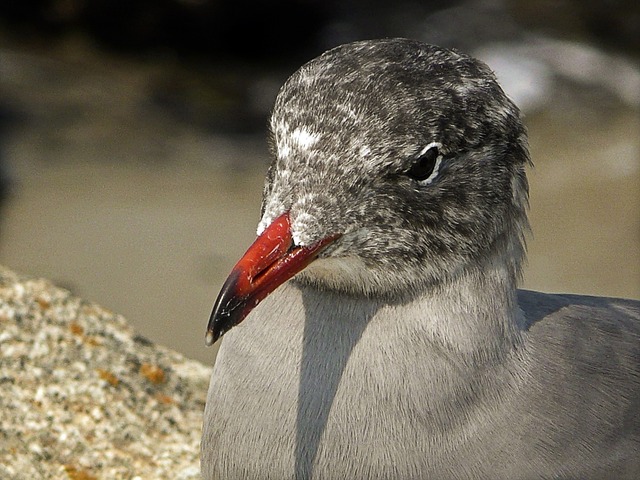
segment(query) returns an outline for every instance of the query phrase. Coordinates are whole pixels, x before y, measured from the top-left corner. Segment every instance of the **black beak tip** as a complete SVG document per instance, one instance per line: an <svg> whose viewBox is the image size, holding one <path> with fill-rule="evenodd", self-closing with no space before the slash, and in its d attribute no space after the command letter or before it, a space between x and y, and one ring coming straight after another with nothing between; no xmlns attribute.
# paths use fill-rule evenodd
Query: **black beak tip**
<svg viewBox="0 0 640 480"><path fill-rule="evenodd" d="M207 330L205 337L205 345L208 347L213 345L217 339L216 339L214 334L212 331L208 330Z"/></svg>
<svg viewBox="0 0 640 480"><path fill-rule="evenodd" d="M237 293L237 284L238 272L233 271L225 282L215 302L207 325L207 329L205 337L205 345L210 346L223 336L225 332L238 323L241 319L238 314L243 302Z"/></svg>
<svg viewBox="0 0 640 480"><path fill-rule="evenodd" d="M205 345L210 346L220 339L226 332L239 323L246 317L247 312L242 301L230 307L223 308L220 306L222 302L217 301L209 320L205 337Z"/></svg>
<svg viewBox="0 0 640 480"><path fill-rule="evenodd" d="M223 336L226 331L233 325L229 326L229 317L223 318L218 315L217 308L212 313L208 324L207 329L205 336L205 345L210 346L212 345Z"/></svg>

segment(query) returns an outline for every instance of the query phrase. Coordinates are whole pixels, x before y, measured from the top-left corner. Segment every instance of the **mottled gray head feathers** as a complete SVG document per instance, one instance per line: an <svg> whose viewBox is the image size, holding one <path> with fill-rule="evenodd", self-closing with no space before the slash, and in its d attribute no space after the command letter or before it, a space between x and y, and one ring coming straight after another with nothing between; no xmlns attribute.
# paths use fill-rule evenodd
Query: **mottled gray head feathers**
<svg viewBox="0 0 640 480"><path fill-rule="evenodd" d="M506 97L489 68L478 60L456 52L405 39L388 39L353 43L334 48L303 66L289 78L278 95L271 119L273 157L265 188L260 232L281 212L290 211L294 241L303 246L335 232L344 235L299 277L303 281L356 294L381 295L420 291L443 284L464 272L503 265L515 284L524 255L524 235L528 227L526 214L528 191L525 168L529 160L526 136L517 107Z"/></svg>

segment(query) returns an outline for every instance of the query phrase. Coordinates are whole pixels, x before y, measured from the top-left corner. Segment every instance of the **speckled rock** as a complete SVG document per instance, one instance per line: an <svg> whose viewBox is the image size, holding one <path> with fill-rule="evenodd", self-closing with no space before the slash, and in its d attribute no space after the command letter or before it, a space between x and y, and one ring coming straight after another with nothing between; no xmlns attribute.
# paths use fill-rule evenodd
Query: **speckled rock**
<svg viewBox="0 0 640 480"><path fill-rule="evenodd" d="M201 420L211 369L135 334L124 318L92 303L82 300L42 279L23 278L0 266L0 479L184 479L199 479L199 444L201 433Z"/></svg>

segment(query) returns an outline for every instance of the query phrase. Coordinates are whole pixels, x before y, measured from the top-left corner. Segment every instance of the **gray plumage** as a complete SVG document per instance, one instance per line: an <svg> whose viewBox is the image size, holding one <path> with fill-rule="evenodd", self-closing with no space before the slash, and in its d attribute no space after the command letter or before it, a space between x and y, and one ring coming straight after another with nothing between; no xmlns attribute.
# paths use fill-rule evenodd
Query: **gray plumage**
<svg viewBox="0 0 640 480"><path fill-rule="evenodd" d="M259 234L281 213L289 211L294 245L309 245L330 234L342 234L313 263L262 301L243 322L226 333L215 364L204 417L202 464L204 478L336 479L341 478L402 479L571 479L640 478L640 301L517 291L524 255L524 237L528 228L526 167L529 162L525 131L517 109L501 90L490 70L483 63L462 54L408 40L391 39L360 42L337 47L303 66L282 87L271 120L273 159L267 178ZM427 179L416 178L414 167L432 147L438 156L437 166Z"/></svg>

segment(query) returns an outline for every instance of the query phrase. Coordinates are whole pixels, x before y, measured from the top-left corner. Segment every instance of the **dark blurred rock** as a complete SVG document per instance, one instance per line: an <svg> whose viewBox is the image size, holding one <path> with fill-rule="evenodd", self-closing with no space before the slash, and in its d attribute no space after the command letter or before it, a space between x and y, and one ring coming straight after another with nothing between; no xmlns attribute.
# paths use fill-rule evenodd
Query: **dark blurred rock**
<svg viewBox="0 0 640 480"><path fill-rule="evenodd" d="M624 86L620 72L627 67L610 68L605 56L622 52L628 55L640 54L640 2L633 0L543 0L533 3L523 0L438 0L385 2L381 0L318 1L314 0L277 0L270 2L206 0L25 0L0 2L0 34L9 32L15 43L71 38L67 43L84 43L89 56L103 55L105 47L141 63L159 64L165 72L150 80L144 93L149 115L162 114L170 121L182 122L207 131L228 134L264 134L268 115L279 86L300 64L327 49L357 39L387 36L407 36L479 56L500 73L503 83L522 103L523 109L543 107L555 78L572 78L582 70L590 71L581 58L595 58L598 69L591 84L609 89L626 102L635 105L635 72Z"/></svg>
<svg viewBox="0 0 640 480"><path fill-rule="evenodd" d="M258 2L245 0L23 0L0 2L0 20L6 29L26 37L60 36L72 32L80 32L107 47L134 53L165 49L185 55L211 55L221 58L234 58L254 61L263 60L296 63L338 43L377 36L413 36L425 18L433 16L435 22L428 22L433 38L443 37L445 46L467 43L465 39L481 41L486 34L503 36L515 35L513 27L526 27L558 38L578 40L593 40L606 47L640 54L640 2L632 0L543 0L533 3L527 0L509 0L502 2L487 0L456 1L432 0L418 2L407 0L394 2L355 0L344 1L280 0ZM436 14L446 9L450 13L442 17ZM449 42L451 32L456 38ZM459 9L452 16L451 9Z"/></svg>
<svg viewBox="0 0 640 480"><path fill-rule="evenodd" d="M6 153L4 150L5 138L9 133L10 127L16 116L10 107L0 101L0 225L2 218L2 210L10 194L12 183L5 157ZM0 236L1 234L1 224L0 226Z"/></svg>
<svg viewBox="0 0 640 480"><path fill-rule="evenodd" d="M607 49L622 52L636 56L640 55L640 2L633 0L544 0L533 2L526 0L508 0L507 7L519 24L538 31L544 34L566 39L589 41Z"/></svg>
<svg viewBox="0 0 640 480"><path fill-rule="evenodd" d="M4 19L5 27L12 31L43 35L60 35L70 32L81 32L105 46L120 51L139 53L150 50L169 49L184 55L203 54L229 58L282 60L300 54L313 44L319 32L332 14L336 1L321 2L300 0L276 0L272 2L195 0L25 0L0 2L0 19Z"/></svg>

